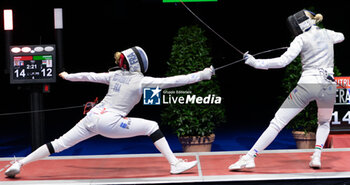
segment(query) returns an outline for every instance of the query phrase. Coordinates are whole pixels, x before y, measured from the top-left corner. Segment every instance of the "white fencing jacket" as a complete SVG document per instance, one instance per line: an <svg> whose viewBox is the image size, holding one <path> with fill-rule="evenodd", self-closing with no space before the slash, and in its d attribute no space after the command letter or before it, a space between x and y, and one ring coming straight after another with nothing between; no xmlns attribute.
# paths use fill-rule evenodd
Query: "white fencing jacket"
<svg viewBox="0 0 350 185"><path fill-rule="evenodd" d="M102 101L91 110L91 112L97 112L106 111L113 112L118 115L125 117L140 100L142 96L143 92L143 88L148 87L158 87L162 89L183 86L189 84L195 83L201 81L200 72L193 73L186 75L180 75L171 77L161 78L145 77L142 73L125 71L121 70L118 70L113 72L105 73L81 72L82 73L69 74L63 77L67 80L72 81L90 82L101 83L109 85L109 88L107 94Z"/></svg>
<svg viewBox="0 0 350 185"><path fill-rule="evenodd" d="M321 68L325 70L329 73L333 75L334 61L334 54L333 45L342 42L344 39L344 35L341 33L326 29L321 29L317 26L313 26L310 30L299 35L291 42L290 46L284 54L279 57L270 59L256 59L254 63L254 67L259 69L282 68L286 66L294 60L299 54L301 55L302 69L302 76L315 75L319 75L319 69Z"/></svg>

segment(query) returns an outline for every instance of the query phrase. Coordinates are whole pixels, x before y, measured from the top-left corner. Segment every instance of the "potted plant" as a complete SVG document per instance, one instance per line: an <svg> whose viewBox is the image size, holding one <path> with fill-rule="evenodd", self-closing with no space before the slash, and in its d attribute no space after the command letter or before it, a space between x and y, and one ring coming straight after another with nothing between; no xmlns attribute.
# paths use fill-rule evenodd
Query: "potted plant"
<svg viewBox="0 0 350 185"><path fill-rule="evenodd" d="M317 106L315 101L313 101L302 111L293 119L291 121L287 126L287 128L292 129L292 133L296 141L297 148L315 148L315 140L316 135L315 132L318 126L317 121ZM282 81L282 88L285 94L279 97L280 100L284 100L284 99L296 86L301 74L302 67L301 62L301 58L298 56L293 62L286 67L285 75ZM341 74L337 67L334 65L334 72L335 76L340 76Z"/></svg>
<svg viewBox="0 0 350 185"><path fill-rule="evenodd" d="M212 142L213 142L215 137L214 130L217 125L225 120L224 112L224 108L222 104L213 104L210 101L209 104L187 103L182 104L178 103L169 104L161 113L162 123L168 125L173 128L181 143L185 152L210 151ZM204 34L204 30L197 26L184 26L179 29L177 35L174 39L169 61L167 62L168 68L166 72L166 75L170 76L182 74L186 74L201 70L212 65L212 59L209 54L210 51L207 45L207 38ZM214 75L210 81L204 81L186 86L173 89L175 93L171 96L183 96L210 97L214 96L219 97L220 93L220 88ZM199 148L202 143L204 148Z"/></svg>

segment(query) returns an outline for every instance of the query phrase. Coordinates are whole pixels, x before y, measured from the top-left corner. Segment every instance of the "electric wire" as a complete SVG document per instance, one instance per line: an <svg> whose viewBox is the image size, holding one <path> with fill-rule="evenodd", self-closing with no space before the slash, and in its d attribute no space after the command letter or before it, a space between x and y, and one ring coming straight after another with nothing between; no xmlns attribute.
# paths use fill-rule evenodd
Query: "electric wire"
<svg viewBox="0 0 350 185"><path fill-rule="evenodd" d="M24 114L38 113L42 112L57 111L63 110L74 109L81 108L85 106L85 104L83 105L73 106L58 108L46 109L40 110L26 111L16 112L4 113L0 113L0 116L8 116Z"/></svg>
<svg viewBox="0 0 350 185"><path fill-rule="evenodd" d="M275 51L287 49L289 47L280 47L278 48L272 49L263 51L252 55L253 56L257 56L262 54L269 53ZM222 66L215 68L215 71L219 70L223 68L227 67L240 62L245 60L244 57L243 59L237 60L235 61Z"/></svg>
<svg viewBox="0 0 350 185"><path fill-rule="evenodd" d="M184 7L198 20L210 30L221 39L231 47L242 55L243 55L245 54L236 47L228 41L222 36L213 29L200 18L181 0L179 0Z"/></svg>

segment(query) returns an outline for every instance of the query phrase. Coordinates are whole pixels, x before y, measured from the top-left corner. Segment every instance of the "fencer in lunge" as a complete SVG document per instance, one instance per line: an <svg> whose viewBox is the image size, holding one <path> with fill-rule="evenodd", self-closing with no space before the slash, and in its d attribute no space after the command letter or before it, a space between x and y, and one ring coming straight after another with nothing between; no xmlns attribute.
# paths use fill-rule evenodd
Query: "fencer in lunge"
<svg viewBox="0 0 350 185"><path fill-rule="evenodd" d="M98 134L110 138L127 138L135 136L146 135L150 137L159 151L163 154L170 164L170 174L176 174L181 173L197 165L197 161L188 162L184 160L176 158L169 146L157 123L149 120L131 117L126 117L135 105L140 101L145 87L158 87L162 89L181 86L198 82L204 80L210 80L214 72L212 68L207 68L201 71L189 74L163 78L156 78L145 76L144 75L148 68L148 59L145 51L141 48L136 46L115 54L116 64L122 69L106 73L100 73L84 72L72 74L65 72L60 73L59 76L66 80L76 82L76 81L101 83L109 85L108 92L101 102L91 109L89 113L70 130L58 139L43 145L26 157L21 160L17 161L5 171L5 175L9 177L13 177L20 172L22 166L66 149L80 142Z"/></svg>
<svg viewBox="0 0 350 185"><path fill-rule="evenodd" d="M279 57L270 59L256 59L252 56L248 54L244 54L245 63L257 69L262 69L283 68L291 62L300 54L302 66L302 73L297 85L291 92L277 112L267 128L247 154L243 156L235 163L229 166L229 170L239 170L245 168L255 168L254 158L268 146L275 139L278 134L288 123L292 119L312 101L316 100L318 108L318 127L316 133L316 143L314 151L309 164L310 168L321 168L321 152L330 131L330 122L332 115L336 94L336 84L328 79L333 79L334 57L333 45L344 41L344 34L326 29L319 28L316 23L322 21L323 17L321 14L315 14L307 10L302 10L288 17L287 22L290 30L295 37L290 46L284 54Z"/></svg>

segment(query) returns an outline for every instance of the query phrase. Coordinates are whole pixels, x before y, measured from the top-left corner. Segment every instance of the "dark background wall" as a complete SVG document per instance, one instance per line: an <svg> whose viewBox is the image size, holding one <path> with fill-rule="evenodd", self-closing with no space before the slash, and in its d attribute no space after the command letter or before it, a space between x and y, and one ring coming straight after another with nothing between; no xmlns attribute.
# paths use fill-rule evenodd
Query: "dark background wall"
<svg viewBox="0 0 350 185"><path fill-rule="evenodd" d="M14 12L13 44L49 44L54 43L53 8L63 8L64 18L64 46L65 69L69 72L80 72L84 71L103 72L114 65L113 53L137 45L145 49L150 61L149 71L146 75L157 77L164 76L167 61L169 57L173 38L180 26L198 24L205 29L212 49L213 66L220 66L243 57L204 27L179 3L164 4L159 0L124 0L102 1L38 1L34 0L22 1L5 0L0 2L0 9L12 8ZM214 3L187 3L188 6L213 28L234 45L244 52L256 53L265 50L289 45L291 38L286 25L286 18L299 10L313 6L317 12L322 13L324 17L323 23L326 28L342 32L347 39L350 31L348 22L349 18L346 1L280 1L276 2L264 1L242 1L220 0ZM221 70L217 74L222 91L223 102L227 111L228 124L232 125L232 129L238 129L247 123L259 126L267 126L280 104L276 97L284 93L280 88L281 80L284 74L284 69L270 70L266 71L254 69L241 63ZM105 85L85 83L71 83L58 79L57 83L51 85L51 93L45 94L44 99L44 108L52 108L79 105L92 100L97 96L102 99L108 89ZM9 84L8 75L2 72L5 66L4 58L5 52L4 44L0 44L0 79L2 99L0 109L0 113L23 111L29 110L29 93L24 86ZM50 112L46 114L46 139L51 140L61 135L83 117L81 108L67 111ZM0 135L9 135L20 132L29 137L30 131L29 115L0 116ZM344 76L349 76L349 45L347 40L335 46L335 56L336 64L340 69ZM160 121L159 116L162 106L144 106L140 103L129 115ZM261 56L265 58L279 56L282 52L275 52ZM4 43L4 34L1 26L0 43Z"/></svg>

